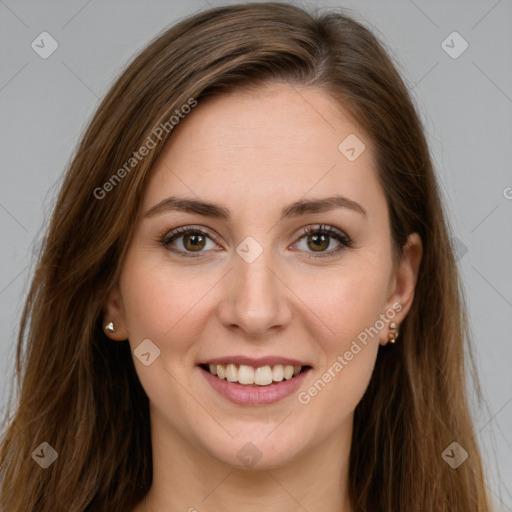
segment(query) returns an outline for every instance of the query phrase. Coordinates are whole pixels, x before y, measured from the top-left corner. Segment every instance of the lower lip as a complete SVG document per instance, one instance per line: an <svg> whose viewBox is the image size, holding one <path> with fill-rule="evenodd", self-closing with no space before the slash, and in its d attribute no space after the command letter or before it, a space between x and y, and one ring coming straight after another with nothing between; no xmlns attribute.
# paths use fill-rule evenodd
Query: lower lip
<svg viewBox="0 0 512 512"><path fill-rule="evenodd" d="M252 386L233 383L213 375L209 372L199 367L200 370L209 384L221 395L230 401L238 405L254 406L271 404L279 401L293 394L301 385L311 368L307 369L291 379L273 383L267 386Z"/></svg>

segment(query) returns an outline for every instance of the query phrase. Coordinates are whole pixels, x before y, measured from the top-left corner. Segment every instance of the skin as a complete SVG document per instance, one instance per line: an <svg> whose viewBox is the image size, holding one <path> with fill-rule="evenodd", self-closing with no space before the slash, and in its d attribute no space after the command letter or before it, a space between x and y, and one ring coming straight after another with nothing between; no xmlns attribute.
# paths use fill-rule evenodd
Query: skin
<svg viewBox="0 0 512 512"><path fill-rule="evenodd" d="M276 511L351 511L346 490L354 410L369 385L379 346L388 343L389 323L341 370L308 404L301 404L296 392L277 403L260 406L240 406L227 401L212 388L196 364L209 359L231 355L293 357L313 366L299 391L305 391L350 348L352 341L397 303L402 307L392 320L401 323L411 307L421 255L421 241L415 233L410 236L399 265L393 265L386 199L377 179L371 141L335 101L322 90L274 84L255 91L240 91L203 100L177 127L149 176L138 224L123 265L119 283L111 289L105 303L105 324L113 320L117 331L109 336L118 341L129 339L132 352L146 338L160 348L160 356L147 367L134 357L136 370L150 401L154 477L146 508L152 512L171 510ZM195 213L163 211L147 217L144 213L170 195L214 202L230 210L229 220L214 219ZM342 194L363 206L366 216L347 207L280 220L281 208L298 200L329 197L335 193ZM161 244L159 239L177 227L193 225L212 233L197 258L183 235L171 244L186 256L180 256ZM351 237L353 245L348 249L331 237L319 253L309 235L301 237L300 228L330 225ZM357 134L367 149L352 163L337 148L348 134ZM249 235L264 249L252 264L241 258L235 249ZM256 446L262 457L250 470L241 463L236 453L249 442ZM145 511L144 502L135 507L136 512Z"/></svg>

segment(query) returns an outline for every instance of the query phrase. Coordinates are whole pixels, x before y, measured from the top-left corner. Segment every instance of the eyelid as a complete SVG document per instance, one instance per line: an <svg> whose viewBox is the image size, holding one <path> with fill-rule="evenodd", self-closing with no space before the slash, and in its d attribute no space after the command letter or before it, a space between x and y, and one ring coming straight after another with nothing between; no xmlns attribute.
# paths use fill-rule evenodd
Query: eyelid
<svg viewBox="0 0 512 512"><path fill-rule="evenodd" d="M331 225L318 224L313 226L312 225L302 228L297 235L298 240L292 244L292 246L302 241L304 237L310 234L324 234L337 241L339 245L338 248L328 251L310 252L305 250L306 257L318 259L319 258L325 258L334 257L344 250L353 246L353 242L349 235L348 235L343 231Z"/></svg>
<svg viewBox="0 0 512 512"><path fill-rule="evenodd" d="M300 239L309 234L318 232L331 235L336 235L351 243L350 237L343 231L331 225L327 224L318 224L306 226L299 231L296 236Z"/></svg>
<svg viewBox="0 0 512 512"><path fill-rule="evenodd" d="M331 225L319 224L306 226L302 229L294 236L298 239L288 247L291 247L302 241L304 237L310 234L324 234L337 241L340 246L336 249L325 252L306 251L309 258L324 258L336 255L343 250L352 246L352 240L345 232ZM198 257L203 256L211 251L183 251L172 248L171 242L187 234L199 234L209 238L218 245L220 245L216 234L206 227L197 225L186 225L172 229L162 236L158 237L158 242L172 252L184 257Z"/></svg>
<svg viewBox="0 0 512 512"><path fill-rule="evenodd" d="M192 233L196 233L206 235L218 244L218 238L216 234L208 228L198 225L187 225L174 228L166 232L163 236L159 237L160 241L166 240L170 240L175 237L177 238L186 234Z"/></svg>

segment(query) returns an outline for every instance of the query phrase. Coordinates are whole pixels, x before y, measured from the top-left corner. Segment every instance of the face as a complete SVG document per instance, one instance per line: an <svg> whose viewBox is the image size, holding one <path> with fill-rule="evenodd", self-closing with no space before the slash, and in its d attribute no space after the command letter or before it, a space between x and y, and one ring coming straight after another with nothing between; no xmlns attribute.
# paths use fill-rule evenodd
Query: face
<svg viewBox="0 0 512 512"><path fill-rule="evenodd" d="M261 468L273 468L298 460L323 444L334 444L350 437L353 413L370 380L379 345L387 343L390 322L402 322L412 300L419 256L419 241L412 237L400 266L393 266L387 202L376 176L371 141L332 98L317 89L274 85L252 93L240 91L200 101L192 113L179 124L151 172L144 195L140 217L122 269L119 285L109 293L105 317L116 324L115 339L129 339L137 372L150 401L153 434L170 446L177 440L194 454L243 468L253 456ZM354 135L366 145L363 153L354 143Z"/></svg>

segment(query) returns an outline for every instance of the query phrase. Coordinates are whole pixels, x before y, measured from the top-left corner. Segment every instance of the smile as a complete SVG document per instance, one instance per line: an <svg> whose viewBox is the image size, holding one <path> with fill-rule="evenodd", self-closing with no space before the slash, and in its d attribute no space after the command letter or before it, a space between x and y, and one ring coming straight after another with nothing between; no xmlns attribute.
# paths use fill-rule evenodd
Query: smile
<svg viewBox="0 0 512 512"><path fill-rule="evenodd" d="M291 394L300 386L306 375L312 368L308 365L286 364L266 364L262 361L251 361L253 364L247 364L231 362L216 362L200 364L201 372L213 389L230 401L240 405L262 405L274 403Z"/></svg>
<svg viewBox="0 0 512 512"><path fill-rule="evenodd" d="M232 363L228 364L216 364L202 365L203 369L208 370L212 375L216 376L220 379L224 379L230 382L236 382L243 385L267 386L275 382L280 382L284 380L288 380L298 375L301 371L307 367L277 364L272 366L268 365L262 366L255 368L251 366L242 364L238 365Z"/></svg>

